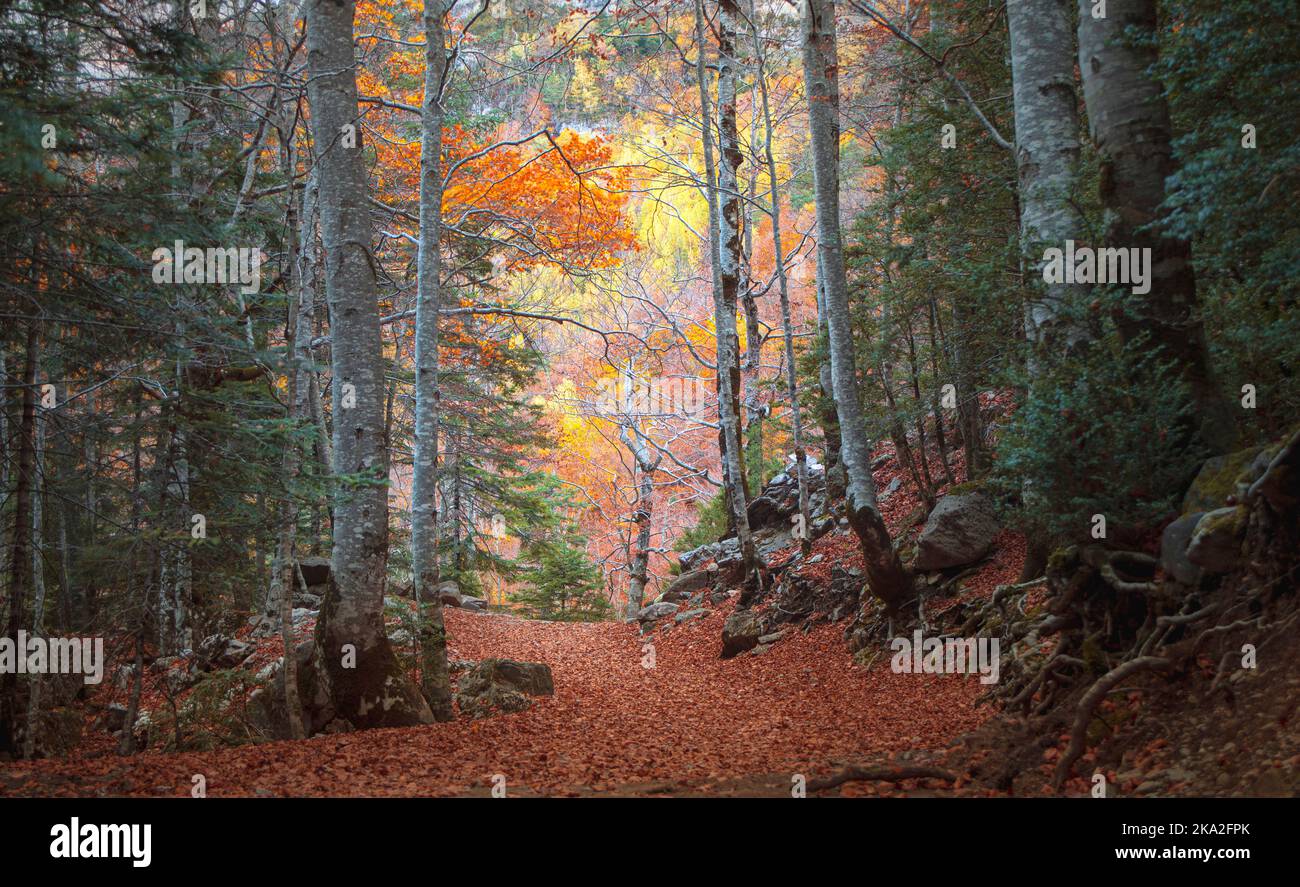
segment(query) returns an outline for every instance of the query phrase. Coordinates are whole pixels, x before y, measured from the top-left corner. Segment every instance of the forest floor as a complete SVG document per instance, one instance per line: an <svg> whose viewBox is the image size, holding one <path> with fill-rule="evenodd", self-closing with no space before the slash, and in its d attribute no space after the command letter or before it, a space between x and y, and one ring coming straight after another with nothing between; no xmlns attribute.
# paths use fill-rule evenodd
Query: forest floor
<svg viewBox="0 0 1300 887"><path fill-rule="evenodd" d="M955 779L877 779L847 782L828 791L846 795L1052 795L1051 773L1068 737L1064 725L1056 735L976 702L984 688L974 676L894 674L884 654L868 666L855 664L844 638L845 621L786 625L783 637L763 652L720 659L722 624L736 604L736 593L702 617L643 636L632 624L545 622L447 609L450 658L462 661L496 657L546 663L552 670L556 694L539 698L524 712L417 727L377 730L191 752L148 751L122 758L95 713L125 692L105 682L95 705L87 706L85 738L68 757L0 763L0 796L190 796L195 775L203 774L208 796L484 796L503 781L508 796L790 796L800 775L809 783L853 766L896 772L907 766L936 766ZM1080 797L1092 791L1095 772L1106 774L1108 795L1295 794L1300 791L1300 633L1293 632L1262 656L1259 670L1244 670L1218 689L1211 688L1216 663L1205 661L1179 675L1141 678L1098 711L1108 731L1091 743L1063 792ZM990 555L935 612L993 591L997 584L1014 582L1024 561L1024 538L1005 530ZM861 566L861 554L851 533L839 529L817 540L814 554L795 568L806 579L829 582L832 566ZM905 485L881 507L894 535L915 525L917 496ZM262 639L246 667L257 669L281 655L278 636ZM883 490L898 472L892 461L876 473ZM146 698L150 710L163 700Z"/></svg>
<svg viewBox="0 0 1300 887"><path fill-rule="evenodd" d="M547 623L494 614L447 613L454 658L498 656L549 663L556 691L521 713L410 728L376 730L181 754L148 751L126 758L115 755L105 732L67 758L0 763L0 796L189 796L196 773L205 777L208 796L486 796L501 776L508 796L790 796L796 773L811 782L847 766L936 765L958 775L958 780L851 781L832 790L844 795L1048 795L1050 774L1066 737L1017 733L1017 722L974 703L982 688L973 677L893 674L883 656L870 669L853 664L843 641L843 625L827 623L792 631L763 654L719 659L721 623L734 604L731 600L706 616L654 637L655 667L643 667L644 640L631 625ZM1289 637L1268 657L1271 663L1211 692L1212 663L1171 683L1163 677L1139 683L1102 713L1114 731L1082 758L1064 791L1077 796L1089 793L1093 771L1107 774L1109 795L1292 795L1300 790L1300 736L1295 710L1300 701L1300 637Z"/></svg>
<svg viewBox="0 0 1300 887"><path fill-rule="evenodd" d="M892 674L886 660L867 670L851 663L839 625L825 624L790 633L764 654L719 659L721 625L734 603L729 601L706 616L654 637L654 668L643 667L644 643L634 626L615 623L551 623L449 610L447 616L452 658L475 659L496 656L548 663L554 673L555 696L538 698L527 712L418 727L378 730L194 753L145 753L122 759L105 746L62 758L0 765L0 795L189 795L194 774L204 774L209 796L268 795L467 795L488 793L497 774L504 777L508 795L789 793L794 775L823 775L839 762L943 747L987 718L992 711L972 705L981 685L965 677Z"/></svg>

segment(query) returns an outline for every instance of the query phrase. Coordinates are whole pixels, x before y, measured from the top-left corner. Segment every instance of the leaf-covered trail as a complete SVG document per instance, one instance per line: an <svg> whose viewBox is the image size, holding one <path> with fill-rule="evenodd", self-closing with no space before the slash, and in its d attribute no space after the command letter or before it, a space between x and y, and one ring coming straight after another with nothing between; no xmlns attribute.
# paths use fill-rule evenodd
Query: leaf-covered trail
<svg viewBox="0 0 1300 887"><path fill-rule="evenodd" d="M825 773L834 762L905 749L941 748L982 721L989 710L972 706L981 686L972 678L891 673L885 656L870 670L853 665L842 640L842 625L820 625L805 635L795 629L763 655L719 660L721 627L730 602L703 618L676 627L654 641L654 668L643 667L643 642L634 626L614 623L580 624L544 623L497 615L447 614L453 658L500 656L549 663L557 692L523 713L414 728L379 730L199 753L83 756L0 766L0 794L128 794L189 796L193 774L205 775L208 795L449 795L485 793L495 775L504 776L508 794L624 793L631 786L656 786L651 790L697 791L750 776Z"/></svg>

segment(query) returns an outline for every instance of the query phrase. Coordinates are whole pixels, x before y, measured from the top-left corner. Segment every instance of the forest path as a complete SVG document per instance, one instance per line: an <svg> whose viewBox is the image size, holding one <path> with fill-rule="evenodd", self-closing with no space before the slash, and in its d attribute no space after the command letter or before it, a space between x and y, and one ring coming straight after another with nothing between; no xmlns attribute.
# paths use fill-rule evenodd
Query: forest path
<svg viewBox="0 0 1300 887"><path fill-rule="evenodd" d="M869 670L853 665L842 637L842 625L823 624L805 634L795 629L764 654L720 660L722 622L734 604L727 602L706 616L654 637L654 668L643 667L644 643L635 626L617 623L556 623L447 611L452 658L473 659L495 656L547 663L552 668L556 692L521 713L419 727L379 730L194 753L145 753L126 759L108 754L0 766L0 794L189 796L194 774L204 774L208 796L253 795L452 795L488 793L496 776L502 776L507 794L583 794L773 793L788 789L792 775L826 773L834 764L907 749L941 749L988 717L989 709L973 707L981 685L957 676L892 674L885 656Z"/></svg>

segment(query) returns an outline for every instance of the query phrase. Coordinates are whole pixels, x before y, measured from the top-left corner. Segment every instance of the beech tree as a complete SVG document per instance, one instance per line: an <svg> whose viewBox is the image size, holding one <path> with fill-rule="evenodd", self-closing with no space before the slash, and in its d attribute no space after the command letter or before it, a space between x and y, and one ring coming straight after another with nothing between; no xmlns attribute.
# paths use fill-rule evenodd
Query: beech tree
<svg viewBox="0 0 1300 887"><path fill-rule="evenodd" d="M439 313L442 302L441 222L444 186L441 160L445 112L443 103L454 59L447 54L445 24L446 8L440 0L425 3L425 71L421 137L419 215L420 233L417 262L417 297L415 319L415 411L411 509L411 543L413 595L425 614L427 636L422 641L422 688L438 721L453 718L447 663L445 626L437 588L439 580L437 541L437 479L440 392L439 373Z"/></svg>
<svg viewBox="0 0 1300 887"><path fill-rule="evenodd" d="M388 549L388 454L384 437L383 358L369 215L369 198L357 93L353 39L354 0L312 0L306 14L312 128L316 154L326 293L330 308L331 332L334 471L353 482L340 488L335 501L330 591L317 624L315 660L332 713L358 727L407 725L432 721L434 713L398 667L382 623ZM318 700L304 699L310 707Z"/></svg>
<svg viewBox="0 0 1300 887"><path fill-rule="evenodd" d="M841 440L841 455L847 475L846 506L849 520L860 541L864 553L869 590L891 610L896 610L910 595L910 584L878 509L871 469L871 444L867 434L857 373L839 210L839 182L838 65L834 3L829 0L803 0L803 62L809 114L818 242L818 279L823 291L834 395Z"/></svg>
<svg viewBox="0 0 1300 887"><path fill-rule="evenodd" d="M1235 428L1214 378L1204 332L1189 241L1164 229L1160 212L1166 197L1166 181L1175 168L1168 106L1160 83L1150 73L1158 58L1154 36L1157 23L1156 0L1111 3L1097 16L1091 0L1078 0L1078 57L1091 135L1101 157L1100 198L1106 213L1106 243L1112 247L1151 250L1150 292L1129 298L1112 313L1122 337L1129 343L1146 335L1159 359L1173 363L1177 376L1188 384L1196 409L1195 437L1214 449L1227 450L1236 438Z"/></svg>
<svg viewBox="0 0 1300 887"><path fill-rule="evenodd" d="M758 559L750 531L743 478L744 472L739 427L739 407L735 387L729 382L736 358L736 291L739 259L738 212L734 166L729 173L720 173L715 162L711 101L706 77L703 0L695 0L696 74L700 98L702 139L705 169L705 187L709 208L708 251L713 278L714 318L717 340L717 365L720 435L726 493L747 574L758 577ZM725 75L719 82L731 81L723 95L732 105L730 126L734 126L734 81ZM739 159L734 155L724 159L724 167ZM738 150L738 146L728 142L723 146ZM725 183L730 183L731 192L725 193Z"/></svg>
<svg viewBox="0 0 1300 887"><path fill-rule="evenodd" d="M1080 155L1078 101L1074 73L1072 6L1069 0L1012 0L1006 5L1013 74L1013 92L1016 127L1014 144L1017 164L1022 248L1033 272L1039 271L1043 245L1063 247L1066 240L1084 241L1087 228L1077 195ZM1026 312L1026 335L1037 349L1073 349L1090 337L1085 324L1078 319L1089 285L1061 282L1046 284L1040 296L1034 288Z"/></svg>

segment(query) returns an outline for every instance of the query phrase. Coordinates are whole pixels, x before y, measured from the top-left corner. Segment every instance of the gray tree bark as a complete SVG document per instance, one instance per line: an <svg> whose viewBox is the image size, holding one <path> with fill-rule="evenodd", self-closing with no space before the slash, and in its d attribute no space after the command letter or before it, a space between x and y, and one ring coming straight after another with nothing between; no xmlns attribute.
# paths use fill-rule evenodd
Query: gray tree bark
<svg viewBox="0 0 1300 887"><path fill-rule="evenodd" d="M429 723L434 717L418 691L400 669L386 637L382 611L386 577L388 534L387 493L389 462L384 440L383 363L366 175L355 72L356 62L353 43L355 0L310 0L306 11L311 119L317 158L321 228L325 259L325 282L331 321L334 474L357 478L361 483L341 485L335 502L331 581L316 628L316 668L329 709L321 714L344 718L358 728Z"/></svg>
<svg viewBox="0 0 1300 887"><path fill-rule="evenodd" d="M719 420L722 430L726 490L747 575L758 577L758 559L748 523L738 423L738 406L733 387L723 382L724 373L729 373L736 360L736 352L732 347L735 336L736 317L734 291L729 312L724 297L724 278L729 268L735 274L738 267L738 255L724 256L728 242L738 253L739 235L725 236L723 215L719 193L722 188L715 165L710 105L704 58L705 47L702 0L695 0L695 27L697 42L697 78L701 104L701 119L705 168L705 181L710 213L709 233L710 263L712 267L719 384ZM738 206L732 218L733 226L738 220ZM731 99L734 111L734 79ZM734 192L734 170L731 187Z"/></svg>
<svg viewBox="0 0 1300 887"><path fill-rule="evenodd" d="M743 161L738 129L738 93L739 65L735 43L740 12L736 0L719 0L716 27L718 38L718 102L719 164L717 168L718 222L718 253L721 272L721 290L722 308L729 321L716 329L720 340L725 333L727 340L727 373L722 372L723 363L719 362L719 383L729 385L736 439L742 448L737 464L740 472L731 476L732 482L740 485L746 507L749 499L749 487L742 429L741 359L736 321L741 283L745 275L741 225L743 201L739 183L739 169ZM730 471L732 460L726 460Z"/></svg>
<svg viewBox="0 0 1300 887"><path fill-rule="evenodd" d="M911 593L910 581L893 547L877 505L875 488L870 469L871 447L867 434L856 371L856 361L839 216L839 186L838 63L835 28L835 7L832 0L803 0L803 61L809 112L819 257L818 271L823 283L833 388L840 426L841 454L847 475L846 504L849 520L861 542L870 592L894 612Z"/></svg>
<svg viewBox="0 0 1300 887"><path fill-rule="evenodd" d="M39 406L35 418L34 470L31 513L31 563L33 597L32 636L45 638L46 588L42 550L44 546L43 517L46 493L45 464L47 410ZM40 714L43 685L43 675L36 673L28 676L29 695L25 719L23 746L23 758L31 759L34 755L40 730Z"/></svg>
<svg viewBox="0 0 1300 887"><path fill-rule="evenodd" d="M765 58L757 19L751 2L750 15L756 64L755 76L758 83L764 129L763 151L769 183L770 214L775 265L778 283L783 334L786 392L790 402L792 434L795 454L800 520L804 531L801 540L801 549L806 556L811 550L811 522L809 500L807 458L802 422L802 412L798 394L798 386L788 280L785 266L777 175L773 147L772 117L766 81Z"/></svg>
<svg viewBox="0 0 1300 887"><path fill-rule="evenodd" d="M444 0L426 0L424 12L426 40L419 213L420 234L417 261L417 296L415 320L415 404L411 529L413 593L422 616L421 658L422 690L436 719L446 722L454 718L447 654L443 608L436 590L439 580L437 521L437 475L440 401L438 316L441 305L441 209L444 186L441 159L444 112L443 99L450 71L445 41Z"/></svg>
<svg viewBox="0 0 1300 887"><path fill-rule="evenodd" d="M1127 0L1108 4L1103 18L1093 18L1091 0L1079 0L1078 26L1079 62L1091 134L1102 160L1100 194L1106 213L1106 244L1117 247L1151 249L1150 293L1132 296L1131 310L1114 315L1122 337L1128 342L1145 333L1162 360L1169 361L1189 387L1196 406L1194 436L1215 449L1226 450L1233 444L1236 430L1229 409L1213 379L1199 307L1189 242L1158 230L1159 209L1165 198L1165 179L1176 169L1171 146L1172 128L1162 87L1148 72L1157 59L1155 36L1157 17L1155 0Z"/></svg>
<svg viewBox="0 0 1300 887"><path fill-rule="evenodd" d="M23 370L16 485L13 494L15 504L13 517L12 552L10 562L9 607L6 635L16 640L18 630L23 627L27 594L32 582L31 562L31 522L32 492L34 484L36 407L38 396L36 385L36 372L39 355L39 318L32 316L28 320ZM18 679L16 671L6 671L0 679L0 751L19 752L18 735L20 721Z"/></svg>
<svg viewBox="0 0 1300 887"><path fill-rule="evenodd" d="M635 551L629 559L629 581L625 619L635 621L644 601L644 592L648 582L648 567L653 509L653 480L662 458L661 454L652 452L645 439L638 416L632 411L633 376L630 366L625 377L627 381L626 394L620 409L619 433L621 440L632 455L639 477L635 478L636 498L633 521L637 528Z"/></svg>
<svg viewBox="0 0 1300 887"><path fill-rule="evenodd" d="M1022 250L1027 259L1037 255L1036 269L1041 270L1043 245L1063 248L1066 239L1083 240L1086 223L1075 199L1080 151L1078 114L1074 75L1072 0L1007 0L1007 13L1013 75L1013 89ZM1033 277L1035 297L1026 305L1025 334L1037 352L1074 349L1088 340L1087 325L1071 321L1068 306L1081 304L1091 287L1087 284L1043 283L1041 272Z"/></svg>

